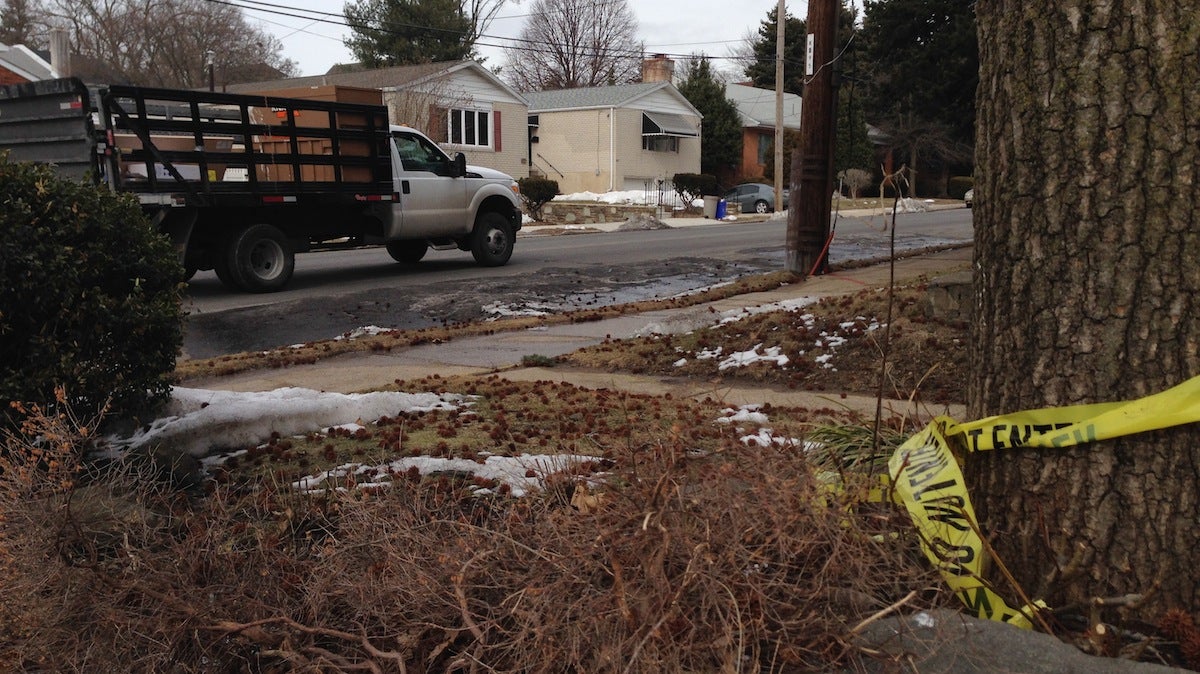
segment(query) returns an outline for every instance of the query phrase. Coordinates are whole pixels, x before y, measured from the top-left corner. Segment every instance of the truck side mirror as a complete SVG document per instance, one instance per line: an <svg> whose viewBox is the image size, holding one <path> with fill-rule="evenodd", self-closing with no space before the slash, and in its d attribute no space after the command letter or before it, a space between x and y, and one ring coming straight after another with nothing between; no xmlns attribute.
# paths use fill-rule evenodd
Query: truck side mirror
<svg viewBox="0 0 1200 674"><path fill-rule="evenodd" d="M466 157L462 152L458 152L454 156L452 163L452 172L451 177L462 177L466 175Z"/></svg>

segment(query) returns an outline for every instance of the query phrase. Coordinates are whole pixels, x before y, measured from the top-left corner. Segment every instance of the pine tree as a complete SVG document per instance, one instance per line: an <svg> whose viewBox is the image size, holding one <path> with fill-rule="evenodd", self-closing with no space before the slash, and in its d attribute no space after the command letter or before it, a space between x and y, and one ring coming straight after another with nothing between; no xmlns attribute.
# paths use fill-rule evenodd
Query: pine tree
<svg viewBox="0 0 1200 674"><path fill-rule="evenodd" d="M455 61L472 57L475 39L470 18L466 15L459 0L359 0L345 6L344 13L353 35L344 41L358 61L371 68L445 61Z"/></svg>
<svg viewBox="0 0 1200 674"><path fill-rule="evenodd" d="M774 89L775 83L777 32L777 9L773 8L769 11L766 19L761 22L758 32L759 38L753 43L754 62L745 68L745 74L756 87ZM804 83L803 72L806 49L806 22L787 14L785 19L784 54L784 91L802 96Z"/></svg>
<svg viewBox="0 0 1200 674"><path fill-rule="evenodd" d="M677 88L703 116L702 128L703 138L701 153L701 173L719 176L738 164L742 150L742 123L736 105L726 97L724 86L717 78L707 57L702 56L689 63L685 77Z"/></svg>

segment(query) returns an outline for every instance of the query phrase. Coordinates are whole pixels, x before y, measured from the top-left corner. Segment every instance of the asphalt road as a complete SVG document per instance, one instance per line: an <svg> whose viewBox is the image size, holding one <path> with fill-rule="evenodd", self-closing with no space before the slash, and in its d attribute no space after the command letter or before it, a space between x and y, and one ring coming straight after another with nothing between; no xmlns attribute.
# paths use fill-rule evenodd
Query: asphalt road
<svg viewBox="0 0 1200 674"><path fill-rule="evenodd" d="M782 269L786 222L779 220L756 223L718 224L662 230L520 237L511 263L501 268L478 268L468 253L431 251L422 263L411 266L396 264L381 247L298 255L294 279L285 291L264 295L238 294L225 290L211 272L201 272L191 281L184 307L189 311L184 349L188 357L206 357L332 338L361 327L410 328L523 313L561 311L672 295L751 274ZM895 239L898 251L972 240L970 211L957 209L899 216ZM881 218L839 218L830 257L834 263L887 256L891 233Z"/></svg>

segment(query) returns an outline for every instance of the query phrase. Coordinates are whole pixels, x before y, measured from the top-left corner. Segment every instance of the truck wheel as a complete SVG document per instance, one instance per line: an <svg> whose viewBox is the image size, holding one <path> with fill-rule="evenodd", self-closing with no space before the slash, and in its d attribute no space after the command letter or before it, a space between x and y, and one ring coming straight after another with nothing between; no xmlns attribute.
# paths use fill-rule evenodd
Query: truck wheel
<svg viewBox="0 0 1200 674"><path fill-rule="evenodd" d="M408 240L404 241L393 241L386 244L386 249L390 256L397 262L410 264L419 262L425 255L428 249L426 242L421 240Z"/></svg>
<svg viewBox="0 0 1200 674"><path fill-rule="evenodd" d="M282 289L288 282L293 274L295 259L289 242L284 234L274 226L266 224L256 224L236 232L229 242L225 255L231 277L241 289L251 292L272 292Z"/></svg>
<svg viewBox="0 0 1200 674"><path fill-rule="evenodd" d="M514 235L510 224L504 216L495 212L490 212L479 215L473 232L471 236L471 251L476 262L484 267L501 266L507 263L513 253L514 245Z"/></svg>
<svg viewBox="0 0 1200 674"><path fill-rule="evenodd" d="M213 269L222 285L226 288L233 291L241 291L242 289L238 282L232 274L230 263L229 246L228 241L219 247L212 255L213 265Z"/></svg>

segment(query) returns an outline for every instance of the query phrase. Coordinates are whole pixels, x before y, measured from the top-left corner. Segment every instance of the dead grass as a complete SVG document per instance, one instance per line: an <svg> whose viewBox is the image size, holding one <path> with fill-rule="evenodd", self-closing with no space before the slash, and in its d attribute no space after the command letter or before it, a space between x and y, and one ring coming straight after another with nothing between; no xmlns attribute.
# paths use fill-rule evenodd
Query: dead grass
<svg viewBox="0 0 1200 674"><path fill-rule="evenodd" d="M743 439L759 430L754 424L717 424L726 404L582 389L554 382L516 383L498 378L448 379L435 377L396 384L398 390L462 393L473 397L469 409L395 415L361 429L272 438L213 469L204 498L183 497L131 462L83 471L72 461L93 426L34 413L26 434L5 441L0 477L0 659L19 671L242 671L751 672L825 671L864 656L849 643L855 624L915 591L911 606L933 606L946 599L895 510L861 503L874 461L861 437L868 424L843 412L765 407L774 436L788 439L763 446ZM588 455L596 460L543 477L540 490L521 499L470 475L398 473L368 489L347 479L310 494L291 487L297 479L348 463L379 465L401 457L428 455L470 459L528 453ZM712 334L665 345L651 339L595 351L621 357L621 368L651 370L677 349L798 330L786 314L740 323L741 336ZM557 321L591 320L648 308L643 304L564 316L377 336L352 345L374 349ZM351 344L321 342L299 349L180 365L189 375L284 365L328 355ZM674 302L676 306L779 285L788 277L775 275ZM866 295L828 310L868 313L874 298ZM818 476L839 475L846 491L830 492ZM797 443L820 438L830 450L804 452ZM892 419L886 447L909 432Z"/></svg>
<svg viewBox="0 0 1200 674"><path fill-rule="evenodd" d="M610 341L563 356L560 360L581 367L648 374L682 376L722 382L754 381L803 390L875 395L879 385L879 366L887 312L887 294L881 289L868 289L852 295L830 298L801 309L744 316L736 321L674 335L651 335L630 340ZM918 282L896 289L895 312L891 327L890 364L885 381L885 396L937 404L964 402L968 327L965 323L928 317L921 301L925 292L925 283ZM754 350L761 355L774 348L789 361L783 366L774 361L721 368L732 353Z"/></svg>
<svg viewBox="0 0 1200 674"><path fill-rule="evenodd" d="M712 421L720 401L699 403L488 380L473 391L479 398L472 415L425 414L387 420L364 433L335 439L332 459L276 438L259 452L259 469L229 469L202 499L188 499L156 487L150 476L122 464L66 483L43 471L3 471L0 594L0 659L23 671L410 671L587 672L823 671L857 654L847 639L856 622L916 589L919 607L942 601L935 583L892 510L851 511L815 477L835 467L853 484L852 470L815 463L794 445L746 446L735 429ZM479 485L455 476L400 476L387 488L297 493L279 469L300 470L288 455L338 462L360 451L430 451L445 441L453 452L460 438L471 449L519 450L524 446L560 451L589 447L604 459L602 481L565 473L547 476L538 493L521 499L479 492ZM5 456L55 461L70 445L44 446L33 439L48 429L69 437L70 422L35 416L34 434L6 442ZM809 412L772 409L772 421L802 437ZM412 383L426 390L438 381Z"/></svg>
<svg viewBox="0 0 1200 674"><path fill-rule="evenodd" d="M488 456L555 455L593 456L609 465L620 455L649 451L664 437L686 444L692 453L704 454L738 451L745 445L741 437L758 432L756 425L718 423L728 406L716 398L701 401L631 394L617 391L584 389L561 382L513 382L497 376L444 378L435 375L421 380L397 382L394 389L410 392L460 393L472 397L469 406L454 410L399 414L354 431L335 429L289 438L275 436L262 445L251 447L210 470L216 483L231 486L268 483L285 484L350 463L375 466L414 456L448 457L483 462ZM766 406L771 428L779 437L801 437L813 426L853 423L854 416L846 412Z"/></svg>

